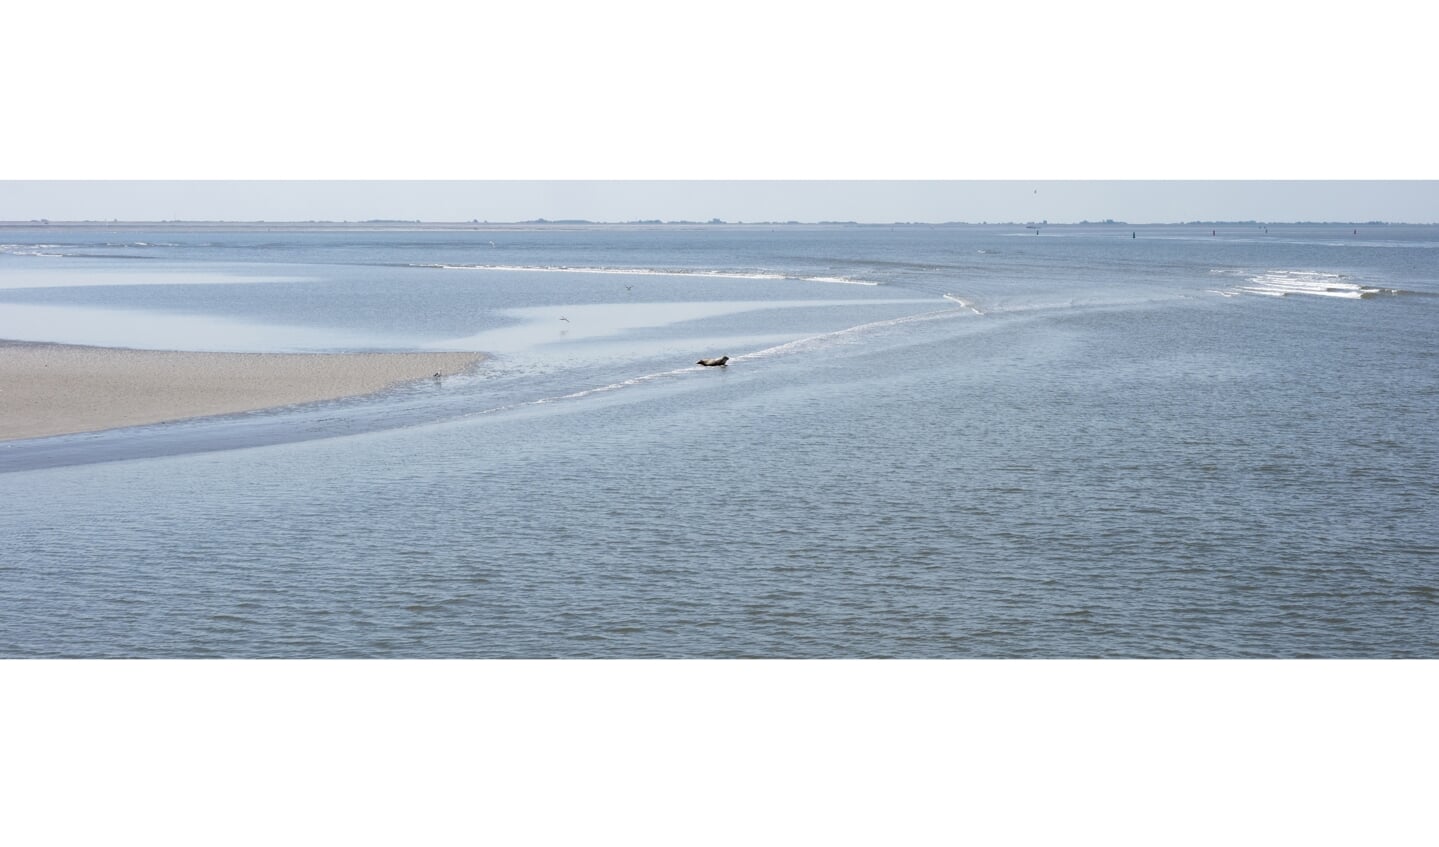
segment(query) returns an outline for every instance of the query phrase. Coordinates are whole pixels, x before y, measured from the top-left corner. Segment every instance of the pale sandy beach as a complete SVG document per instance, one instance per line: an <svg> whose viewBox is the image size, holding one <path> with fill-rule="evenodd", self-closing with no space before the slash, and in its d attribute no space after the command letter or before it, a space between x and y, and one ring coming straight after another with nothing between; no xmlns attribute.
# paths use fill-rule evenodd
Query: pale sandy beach
<svg viewBox="0 0 1439 847"><path fill-rule="evenodd" d="M465 352L325 354L207 353L121 349L7 341L0 341L0 441L123 427L368 394L404 381L461 373L483 359L482 354Z"/></svg>

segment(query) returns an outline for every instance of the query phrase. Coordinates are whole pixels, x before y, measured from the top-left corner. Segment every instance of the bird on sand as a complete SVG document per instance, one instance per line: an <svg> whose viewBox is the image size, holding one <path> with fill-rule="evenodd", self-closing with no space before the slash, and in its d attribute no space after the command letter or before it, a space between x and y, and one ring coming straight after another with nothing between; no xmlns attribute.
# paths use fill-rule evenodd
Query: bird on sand
<svg viewBox="0 0 1439 847"><path fill-rule="evenodd" d="M697 364L708 367L727 367L728 355L717 358L703 359L697 361Z"/></svg>

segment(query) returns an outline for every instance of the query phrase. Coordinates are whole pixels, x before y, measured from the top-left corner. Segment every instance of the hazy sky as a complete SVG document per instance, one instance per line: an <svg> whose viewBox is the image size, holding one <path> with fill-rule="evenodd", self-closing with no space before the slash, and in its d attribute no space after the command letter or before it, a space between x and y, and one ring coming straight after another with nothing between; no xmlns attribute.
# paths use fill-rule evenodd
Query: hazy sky
<svg viewBox="0 0 1439 847"><path fill-rule="evenodd" d="M1439 222L1439 181L725 181L18 181L0 182L0 220L107 220L356 221L377 219L504 222L536 219L614 221L647 220L806 221L836 220L884 223L900 221L1046 221L1057 223L1111 219L1137 223L1201 220Z"/></svg>
<svg viewBox="0 0 1439 847"><path fill-rule="evenodd" d="M1294 6L1231 0L1168 7L1139 0L974 4L942 16L929 0L827 6L751 0L681 9L655 0L487 4L410 0L402 8L357 6L338 17L321 4L254 0L239 14L157 0L121 4L19 4L6 12L10 38L0 56L8 122L0 137L0 220L365 220L684 219L699 220L1014 221L1343 220L1439 221L1439 163L1422 86L1433 77L1431 37L1400 0Z"/></svg>

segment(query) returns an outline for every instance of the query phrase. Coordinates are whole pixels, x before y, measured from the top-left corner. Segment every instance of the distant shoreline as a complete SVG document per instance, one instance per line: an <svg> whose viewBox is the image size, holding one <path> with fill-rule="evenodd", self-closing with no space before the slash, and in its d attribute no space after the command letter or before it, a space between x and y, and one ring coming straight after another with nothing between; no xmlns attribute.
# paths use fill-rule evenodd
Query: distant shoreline
<svg viewBox="0 0 1439 847"><path fill-rule="evenodd" d="M414 220L312 221L134 220L64 220L33 219L0 221L0 229L161 228L292 230L338 229L367 230L393 230L422 229L459 231L561 229L569 227L640 228L662 228L847 227L865 228L1016 227L1037 224L1047 227L1176 227L1187 226L1260 227L1350 227L1435 226L1439 223L1371 220L1365 221L1297 221L1207 220L1156 222L1139 222L1112 220L1055 222L1045 221L951 221L935 222L913 221L877 222L837 221L709 221L675 220L592 221L579 219L557 220L539 219L523 221L432 221Z"/></svg>
<svg viewBox="0 0 1439 847"><path fill-rule="evenodd" d="M315 354L232 353L142 350L0 340L0 441L79 433L257 410L371 394L401 383L461 373L484 361L484 354L467 352Z"/></svg>

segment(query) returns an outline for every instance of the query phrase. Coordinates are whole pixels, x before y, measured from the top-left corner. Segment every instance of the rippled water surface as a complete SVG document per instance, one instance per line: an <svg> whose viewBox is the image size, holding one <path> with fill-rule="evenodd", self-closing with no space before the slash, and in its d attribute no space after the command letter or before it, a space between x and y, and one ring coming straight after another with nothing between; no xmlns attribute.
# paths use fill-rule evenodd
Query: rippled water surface
<svg viewBox="0 0 1439 847"><path fill-rule="evenodd" d="M17 228L0 231L0 337L122 346L249 350L483 350L493 355L473 373L364 398L150 427L0 444L0 655L11 657L1439 657L1439 228L1425 227L1045 227L731 227L494 227L473 229ZM697 357L731 355L724 369L695 367Z"/></svg>

